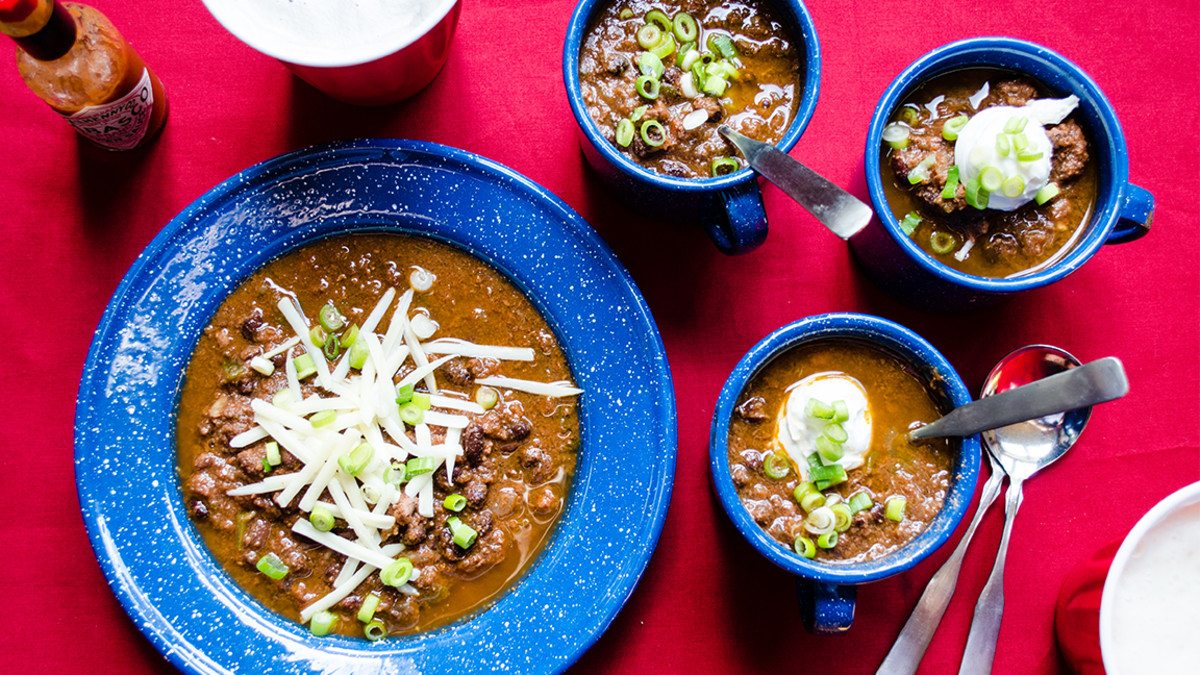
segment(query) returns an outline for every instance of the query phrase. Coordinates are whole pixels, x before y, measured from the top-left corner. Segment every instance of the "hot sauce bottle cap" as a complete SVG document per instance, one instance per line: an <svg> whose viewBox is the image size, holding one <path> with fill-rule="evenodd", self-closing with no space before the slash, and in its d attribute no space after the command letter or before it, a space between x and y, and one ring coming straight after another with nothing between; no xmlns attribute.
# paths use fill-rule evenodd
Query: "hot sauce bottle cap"
<svg viewBox="0 0 1200 675"><path fill-rule="evenodd" d="M39 0L0 0L0 22L7 23L15 23L23 21L36 9L39 4Z"/></svg>

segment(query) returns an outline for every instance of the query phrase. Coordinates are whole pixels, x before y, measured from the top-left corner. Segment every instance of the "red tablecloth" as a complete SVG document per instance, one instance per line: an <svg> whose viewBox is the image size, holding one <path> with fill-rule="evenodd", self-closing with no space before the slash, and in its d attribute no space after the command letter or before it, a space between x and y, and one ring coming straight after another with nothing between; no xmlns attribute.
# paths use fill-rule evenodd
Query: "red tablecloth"
<svg viewBox="0 0 1200 675"><path fill-rule="evenodd" d="M430 87L411 101L380 109L358 109L328 99L222 30L198 0L170 3L95 0L160 75L170 96L171 115L161 139L142 151L113 155L82 144L61 120L24 88L11 61L0 65L0 127L6 140L0 165L0 310L12 356L0 375L8 403L0 465L0 581L9 618L0 642L4 672L170 673L172 669L130 622L105 583L85 534L75 490L71 441L75 393L92 332L117 284L139 252L175 214L217 183L252 164L310 144L354 137L406 137L454 145L504 163L551 190L583 215L610 244L638 282L659 325L672 366L679 411L678 463L671 506L656 554L624 611L575 668L575 672L766 672L821 668L841 673L874 672L948 548L909 573L860 589L857 623L847 636L818 638L803 633L788 576L760 558L737 536L711 494L707 466L708 427L719 387L743 352L771 330L805 315L844 309L878 314L914 328L945 353L974 391L995 360L1017 346L1038 342L1060 345L1086 361L1113 354L1123 359L1133 387L1128 398L1098 408L1075 451L1028 485L1008 561L1006 612L996 659L997 673L1064 673L1053 631L1054 602L1067 573L1168 493L1200 477L1200 212L1200 11L1196 0L1152 0L1147 3L1013 0L997 3L811 0L823 55L820 104L794 156L866 199L862 157L868 119L882 90L909 62L938 45L963 37L1001 33L1045 44L1085 68L1115 104L1128 140L1132 179L1158 198L1153 231L1143 241L1107 248L1066 281L990 310L950 317L919 313L898 305L863 277L844 245L771 185L763 189L772 231L764 247L744 257L722 257L697 226L651 222L617 203L582 162L561 76L561 47L572 5L569 0L496 3L467 0L448 66ZM924 673L956 671L975 602L991 565L1003 520L998 508L984 520L964 567L957 594L924 662Z"/></svg>

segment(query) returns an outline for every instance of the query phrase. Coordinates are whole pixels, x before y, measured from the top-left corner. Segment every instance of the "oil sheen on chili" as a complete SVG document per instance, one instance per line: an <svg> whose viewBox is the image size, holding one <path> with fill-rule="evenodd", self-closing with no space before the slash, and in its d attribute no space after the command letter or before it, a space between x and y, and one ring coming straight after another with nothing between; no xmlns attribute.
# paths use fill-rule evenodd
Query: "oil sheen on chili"
<svg viewBox="0 0 1200 675"><path fill-rule="evenodd" d="M581 45L579 76L584 104L601 134L627 157L650 170L669 176L703 178L726 174L746 165L736 151L716 131L722 123L756 140L774 144L780 140L793 119L803 84L804 58L772 5L759 0L716 2L704 0L651 1L627 0L612 3L597 14Z"/></svg>
<svg viewBox="0 0 1200 675"><path fill-rule="evenodd" d="M184 379L178 413L178 458L182 492L189 513L212 554L241 587L272 610L310 626L314 633L332 632L371 639L428 630L468 616L496 600L534 561L562 512L576 464L579 439L577 397L566 358L549 326L530 301L496 270L455 247L421 238L390 234L340 236L313 243L274 259L247 279L224 300L199 339Z"/></svg>

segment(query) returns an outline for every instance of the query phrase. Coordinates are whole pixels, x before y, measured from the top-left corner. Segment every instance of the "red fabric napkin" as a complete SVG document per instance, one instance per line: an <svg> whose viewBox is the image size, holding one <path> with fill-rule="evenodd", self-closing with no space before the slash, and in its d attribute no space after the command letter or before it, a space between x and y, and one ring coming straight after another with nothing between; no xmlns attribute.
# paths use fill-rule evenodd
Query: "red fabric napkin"
<svg viewBox="0 0 1200 675"><path fill-rule="evenodd" d="M1099 549L1070 573L1063 584L1056 604L1055 619L1055 632L1062 656L1077 675L1105 675L1099 640L1099 613L1104 584L1110 567L1123 539L1118 539Z"/></svg>

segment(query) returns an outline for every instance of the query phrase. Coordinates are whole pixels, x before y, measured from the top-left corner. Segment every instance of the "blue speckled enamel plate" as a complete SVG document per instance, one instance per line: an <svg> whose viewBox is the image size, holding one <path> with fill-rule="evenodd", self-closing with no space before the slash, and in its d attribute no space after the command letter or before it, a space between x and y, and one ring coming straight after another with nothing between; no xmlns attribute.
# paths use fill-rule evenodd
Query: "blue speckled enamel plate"
<svg viewBox="0 0 1200 675"><path fill-rule="evenodd" d="M512 171L469 153L427 143L374 139L316 147L292 153L248 169L208 192L167 225L137 260L117 290L94 336L80 386L75 425L76 477L84 519L106 579L135 623L173 664L192 673L536 673L562 671L598 638L631 594L651 556L665 518L673 478L677 438L673 388L663 346L650 312L626 271L588 224L556 197ZM375 643L340 637L313 638L306 629L270 612L235 585L212 558L185 513L175 467L175 411L183 371L198 336L225 295L268 259L320 237L364 228L418 233L456 244L499 268L530 296L557 333L584 394L580 410L582 446L574 488L554 536L528 573L492 606L455 625L429 633Z"/></svg>

